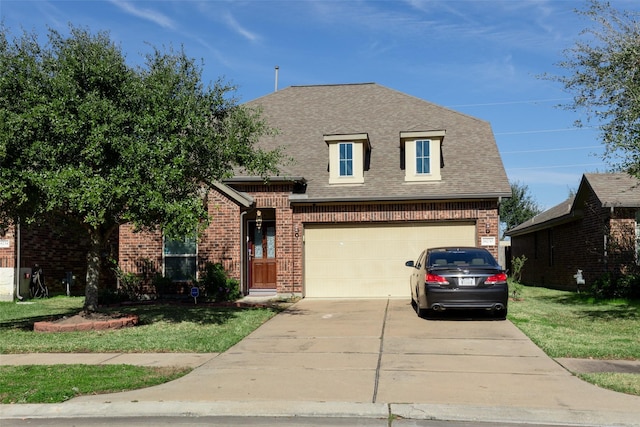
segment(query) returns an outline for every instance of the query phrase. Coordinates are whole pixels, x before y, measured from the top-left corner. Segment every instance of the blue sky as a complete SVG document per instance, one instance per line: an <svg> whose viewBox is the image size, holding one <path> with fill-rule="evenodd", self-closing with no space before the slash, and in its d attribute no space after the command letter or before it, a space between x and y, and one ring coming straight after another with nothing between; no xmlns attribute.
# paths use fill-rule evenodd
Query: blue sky
<svg viewBox="0 0 640 427"><path fill-rule="evenodd" d="M527 184L532 196L542 208L549 208L567 199L570 190L576 189L584 172L606 172L611 168L602 159L603 148L596 129L573 127L578 114L556 107L569 101L570 96L556 83L538 77L543 73L557 74L563 71L554 66L562 57L562 51L575 43L581 30L591 24L574 12L587 6L583 0L419 0L393 1L337 0L327 1L211 0L141 1L137 0L79 1L0 0L0 17L15 36L23 30L45 34L48 27L67 34L68 23L89 28L93 32L106 30L122 48L131 63L141 63L142 54L150 52L150 46L183 46L189 56L203 61L204 79L207 83L222 78L236 85L238 97L242 103L270 93L275 89L275 66L279 67L278 86L373 82L491 122L509 180ZM612 5L619 9L640 10L640 3L633 0L613 0Z"/></svg>

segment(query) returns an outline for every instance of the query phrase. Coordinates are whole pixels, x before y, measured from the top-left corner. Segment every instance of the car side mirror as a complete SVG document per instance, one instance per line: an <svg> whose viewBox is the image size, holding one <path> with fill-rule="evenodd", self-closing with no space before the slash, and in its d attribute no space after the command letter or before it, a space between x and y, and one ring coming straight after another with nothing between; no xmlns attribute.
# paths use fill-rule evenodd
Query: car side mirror
<svg viewBox="0 0 640 427"><path fill-rule="evenodd" d="M414 267L415 265L413 260L409 260L411 261L406 261L405 266L410 267Z"/></svg>

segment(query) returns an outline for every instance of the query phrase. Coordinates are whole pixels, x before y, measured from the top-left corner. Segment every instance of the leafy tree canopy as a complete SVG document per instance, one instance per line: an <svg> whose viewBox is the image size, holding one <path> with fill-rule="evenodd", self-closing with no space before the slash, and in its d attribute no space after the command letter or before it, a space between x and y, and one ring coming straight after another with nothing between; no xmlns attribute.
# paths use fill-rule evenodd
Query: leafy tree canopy
<svg viewBox="0 0 640 427"><path fill-rule="evenodd" d="M504 229L508 230L532 218L542 212L542 210L529 192L528 185L518 182L510 182L512 197L508 199L504 199L499 206L500 221L504 224Z"/></svg>
<svg viewBox="0 0 640 427"><path fill-rule="evenodd" d="M565 59L557 64L568 73L559 76L545 75L545 78L562 83L567 91L573 94L572 102L564 105L565 108L586 113L586 122L592 122L600 128L602 139L605 145L605 158L617 169L624 170L640 178L640 12L620 11L613 8L609 3L596 0L589 0L587 9L576 12L592 21L593 26L582 31L580 39L570 48L564 51ZM577 125L582 126L582 122L578 120Z"/></svg>
<svg viewBox="0 0 640 427"><path fill-rule="evenodd" d="M232 94L236 88L219 80L211 85L203 84L201 67L183 51L153 49L145 58L144 66L130 66L121 50L104 31L93 35L88 30L71 26L69 37L50 29L47 44L40 44L36 35L27 33L10 41L4 26L0 35L0 215L4 222L18 220L28 223L51 214L60 215L83 226L90 236L92 246L89 255L85 309L92 311L96 307L100 248L120 223L133 223L143 229L161 228L174 236L195 231L197 224L204 225L208 219L203 199L212 184L230 175L234 168L241 167L256 175L265 177L276 172L282 156L279 151L262 151L255 146L258 138L272 132L258 112L237 104Z"/></svg>

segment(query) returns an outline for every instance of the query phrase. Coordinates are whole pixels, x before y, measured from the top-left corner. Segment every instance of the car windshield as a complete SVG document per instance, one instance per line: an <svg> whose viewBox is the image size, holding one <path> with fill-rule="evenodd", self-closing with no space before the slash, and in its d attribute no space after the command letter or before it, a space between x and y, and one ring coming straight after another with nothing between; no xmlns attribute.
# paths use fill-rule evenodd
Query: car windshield
<svg viewBox="0 0 640 427"><path fill-rule="evenodd" d="M428 264L433 267L469 266L486 267L490 266L492 267L496 266L495 260L491 254L485 251L473 250L448 250L446 251L438 251L430 254L429 257Z"/></svg>

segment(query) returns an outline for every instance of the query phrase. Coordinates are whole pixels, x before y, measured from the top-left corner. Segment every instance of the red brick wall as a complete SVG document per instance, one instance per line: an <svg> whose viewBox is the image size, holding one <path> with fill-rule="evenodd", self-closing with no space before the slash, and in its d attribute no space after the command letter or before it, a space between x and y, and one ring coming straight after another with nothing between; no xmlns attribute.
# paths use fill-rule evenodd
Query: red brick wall
<svg viewBox="0 0 640 427"><path fill-rule="evenodd" d="M232 278L240 279L241 259L241 241L240 208L237 204L218 192L213 190L208 196L208 212L211 218L210 226L204 232L198 244L198 266L199 272L203 269L207 261L215 263L221 263Z"/></svg>
<svg viewBox="0 0 640 427"><path fill-rule="evenodd" d="M9 248L0 248L0 268L15 268L16 260L15 258L16 250L15 228L12 226L5 229L0 230L0 239L9 241Z"/></svg>
<svg viewBox="0 0 640 427"><path fill-rule="evenodd" d="M149 284L154 275L162 273L162 253L163 249L162 240L162 236L160 232L136 232L132 224L126 224L120 226L119 233L119 267L125 272L138 274L144 280L146 284Z"/></svg>
<svg viewBox="0 0 640 427"><path fill-rule="evenodd" d="M89 246L88 236L85 230L79 226L60 220L50 220L44 225L24 225L20 227L21 241L21 247L20 268L30 268L37 263L42 267L50 293L62 293L67 291L63 282L68 271L74 275L74 282L70 290L73 295L83 295L86 287L87 253ZM115 285L115 279L108 259L117 257L118 237L116 232L102 252L102 266L100 280L100 287L111 286Z"/></svg>
<svg viewBox="0 0 640 427"><path fill-rule="evenodd" d="M278 293L302 293L302 263L303 257L302 236L305 223L403 222L408 221L474 221L477 225L478 246L482 236L496 236L496 246L486 247L498 258L498 216L497 203L493 201L410 203L318 206L297 206L292 209L289 201L292 185L275 183L267 185L234 185L234 189L252 195L256 206L248 210L246 217L252 217L257 209L274 216L276 221L276 251L278 255L277 275ZM212 191L208 200L208 209L212 219L211 224L204 232L198 246L198 262L200 269L206 261L221 262L232 278L242 278L242 253L244 244L241 240L242 208L217 191ZM126 271L144 274L142 266L147 264L156 266L157 271L162 271L162 238L160 234L133 233L130 226L122 226L120 232L120 266ZM489 233L485 232L488 223Z"/></svg>
<svg viewBox="0 0 640 427"><path fill-rule="evenodd" d="M612 218L610 208L601 208L598 199L593 194L587 200L574 221L521 236L514 236L511 243L513 257L526 256L527 260L522 272L522 283L562 289L576 290L577 286L574 276L578 269L582 270L587 287L607 271L617 274L635 264L635 209L615 209Z"/></svg>

